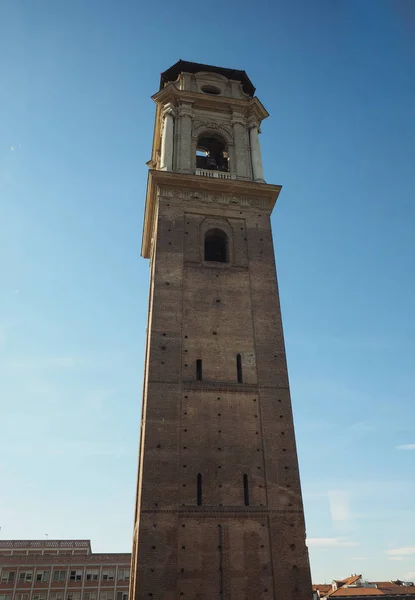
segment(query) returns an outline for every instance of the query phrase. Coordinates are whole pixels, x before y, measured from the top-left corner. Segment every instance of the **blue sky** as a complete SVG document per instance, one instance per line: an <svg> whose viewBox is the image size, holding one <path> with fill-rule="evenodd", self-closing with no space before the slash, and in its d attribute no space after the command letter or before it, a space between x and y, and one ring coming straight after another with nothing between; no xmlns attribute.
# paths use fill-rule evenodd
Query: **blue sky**
<svg viewBox="0 0 415 600"><path fill-rule="evenodd" d="M147 3L124 0L2 0L0 7L0 327L0 525L2 538L91 538L94 551L130 551L134 502L147 304L148 262L139 257L147 166L151 148L154 108L150 96L158 90L159 74L180 58L246 70L272 117L263 124L261 140L266 180L284 185L273 219L274 234L313 577L317 583L361 572L369 579L415 578L415 371L414 195L415 183L415 7L412 0L262 0L252 3L230 0L218 6L191 1Z"/></svg>

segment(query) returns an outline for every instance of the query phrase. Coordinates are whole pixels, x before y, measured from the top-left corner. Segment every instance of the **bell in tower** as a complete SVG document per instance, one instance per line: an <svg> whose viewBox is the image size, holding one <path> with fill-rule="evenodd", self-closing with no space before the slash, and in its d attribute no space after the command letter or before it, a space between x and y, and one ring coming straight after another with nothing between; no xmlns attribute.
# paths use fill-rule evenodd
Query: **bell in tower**
<svg viewBox="0 0 415 600"><path fill-rule="evenodd" d="M156 104L156 121L147 190L142 249L142 255L150 260L151 274L139 465L132 562L131 600L310 600L312 593L299 474L271 230L270 217L281 188L264 182L258 134L261 122L267 115L246 72L180 61L161 74L160 90L152 97Z"/></svg>

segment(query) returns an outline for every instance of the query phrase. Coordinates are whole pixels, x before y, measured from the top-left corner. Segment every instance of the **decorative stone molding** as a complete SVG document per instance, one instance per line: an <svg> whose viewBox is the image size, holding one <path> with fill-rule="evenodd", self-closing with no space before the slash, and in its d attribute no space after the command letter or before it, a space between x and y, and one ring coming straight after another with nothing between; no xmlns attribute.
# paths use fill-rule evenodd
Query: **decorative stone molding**
<svg viewBox="0 0 415 600"><path fill-rule="evenodd" d="M171 103L167 103L162 109L160 114L163 121L166 115L171 115L172 117L176 117L177 113L176 107Z"/></svg>
<svg viewBox="0 0 415 600"><path fill-rule="evenodd" d="M223 194L217 194L195 190L182 190L175 188L170 188L160 187L159 192L159 196L166 198L174 198L189 201L196 200L205 203L212 203L226 205L235 205L244 207L267 208L272 208L271 202L264 198L257 198L248 196L236 195L232 196Z"/></svg>
<svg viewBox="0 0 415 600"><path fill-rule="evenodd" d="M232 117L232 122L231 120L232 125L239 124L245 126L246 126L246 120L243 115L242 113L233 112Z"/></svg>
<svg viewBox="0 0 415 600"><path fill-rule="evenodd" d="M191 104L181 104L178 108L178 115L181 116L188 116L191 118L193 118L194 114Z"/></svg>
<svg viewBox="0 0 415 600"><path fill-rule="evenodd" d="M228 143L233 143L233 136L231 130L223 124L212 121L208 121L204 122L196 121L192 131L192 138L197 139L202 132L206 130L210 130L217 131L223 135Z"/></svg>
<svg viewBox="0 0 415 600"><path fill-rule="evenodd" d="M256 127L259 131L259 122L257 118L255 116L251 115L248 120L248 128L250 129Z"/></svg>

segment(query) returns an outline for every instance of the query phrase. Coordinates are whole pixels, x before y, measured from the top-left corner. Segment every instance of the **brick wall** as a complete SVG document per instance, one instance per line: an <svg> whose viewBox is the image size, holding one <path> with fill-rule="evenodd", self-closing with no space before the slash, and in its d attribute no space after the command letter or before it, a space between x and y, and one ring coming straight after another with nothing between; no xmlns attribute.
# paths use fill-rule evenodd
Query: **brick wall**
<svg viewBox="0 0 415 600"><path fill-rule="evenodd" d="M190 598L194 600L220 599L255 600L263 599L304 600L312 595L290 398L274 259L269 210L248 207L205 203L203 190L188 203L160 190L152 268L151 293L141 455L137 560L137 579L133 586L135 600ZM213 227L227 234L229 263L204 262L204 234ZM241 355L243 381L238 383L236 355ZM198 474L202 480L202 505L198 505ZM196 360L202 360L202 380L198 381ZM250 501L246 506L246 482Z"/></svg>

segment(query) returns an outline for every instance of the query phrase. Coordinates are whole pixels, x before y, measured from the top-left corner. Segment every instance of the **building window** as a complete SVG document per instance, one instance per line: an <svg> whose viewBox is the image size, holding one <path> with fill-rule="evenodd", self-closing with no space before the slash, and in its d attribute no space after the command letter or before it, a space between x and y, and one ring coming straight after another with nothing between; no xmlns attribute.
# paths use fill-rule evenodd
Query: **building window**
<svg viewBox="0 0 415 600"><path fill-rule="evenodd" d="M54 570L53 573L53 582L65 582L66 578L67 572L66 570Z"/></svg>
<svg viewBox="0 0 415 600"><path fill-rule="evenodd" d="M86 572L86 581L98 581L98 576L99 572L98 569L90 570L87 569Z"/></svg>
<svg viewBox="0 0 415 600"><path fill-rule="evenodd" d="M15 571L3 570L1 574L0 582L3 583L13 583L15 579L15 575L16 573Z"/></svg>
<svg viewBox="0 0 415 600"><path fill-rule="evenodd" d="M221 92L220 88L217 87L213 85L205 85L201 87L202 92L213 95L219 95Z"/></svg>
<svg viewBox="0 0 415 600"><path fill-rule="evenodd" d="M93 591L95 592L84 592L83 599L84 600L97 600L97 592Z"/></svg>
<svg viewBox="0 0 415 600"><path fill-rule="evenodd" d="M206 232L204 242L204 260L210 262L219 262L224 263L228 262L228 239L226 233L219 229L212 229Z"/></svg>
<svg viewBox="0 0 415 600"><path fill-rule="evenodd" d="M242 373L242 362L241 355L238 353L236 356L237 375L237 379L238 383L242 383L243 382Z"/></svg>
<svg viewBox="0 0 415 600"><path fill-rule="evenodd" d="M20 571L19 574L19 582L23 583L24 582L31 582L33 577L33 571Z"/></svg>
<svg viewBox="0 0 415 600"><path fill-rule="evenodd" d="M83 574L83 570L71 570L69 580L72 581L82 581Z"/></svg>
<svg viewBox="0 0 415 600"><path fill-rule="evenodd" d="M116 596L116 600L128 600L128 592L123 592L119 591L121 592L117 592Z"/></svg>
<svg viewBox="0 0 415 600"><path fill-rule="evenodd" d="M47 593L36 593L34 594L33 595L32 600L46 600Z"/></svg>
<svg viewBox="0 0 415 600"><path fill-rule="evenodd" d="M244 474L243 477L244 497L244 502L245 506L249 506L249 495L248 478L247 474Z"/></svg>
<svg viewBox="0 0 415 600"><path fill-rule="evenodd" d="M115 569L103 569L102 572L102 579L103 581L110 580L114 580L115 574Z"/></svg>
<svg viewBox="0 0 415 600"><path fill-rule="evenodd" d="M197 476L197 505L200 506L202 505L202 498L203 500L202 493L202 477L201 473L198 473Z"/></svg>
<svg viewBox="0 0 415 600"><path fill-rule="evenodd" d="M16 593L14 597L14 600L28 600L29 598L29 594L27 593Z"/></svg>
<svg viewBox="0 0 415 600"><path fill-rule="evenodd" d="M114 595L112 591L108 591L104 592L100 592L99 600L114 600Z"/></svg>
<svg viewBox="0 0 415 600"><path fill-rule="evenodd" d="M51 592L49 596L49 600L63 600L63 592Z"/></svg>
<svg viewBox="0 0 415 600"><path fill-rule="evenodd" d="M198 381L202 381L202 361L201 359L197 359L196 362L196 380Z"/></svg>
<svg viewBox="0 0 415 600"><path fill-rule="evenodd" d="M0 600L11 600L11 597L13 597L9 594L0 594Z"/></svg>
<svg viewBox="0 0 415 600"><path fill-rule="evenodd" d="M117 575L117 579L120 580L129 581L130 575L130 568L118 568Z"/></svg>
<svg viewBox="0 0 415 600"><path fill-rule="evenodd" d="M45 582L45 583L49 581L50 572L49 570L45 571L41 571L37 570L36 573L36 582Z"/></svg>
<svg viewBox="0 0 415 600"><path fill-rule="evenodd" d="M81 597L81 593L79 592L70 592L68 593L67 594L67 600L80 600Z"/></svg>

